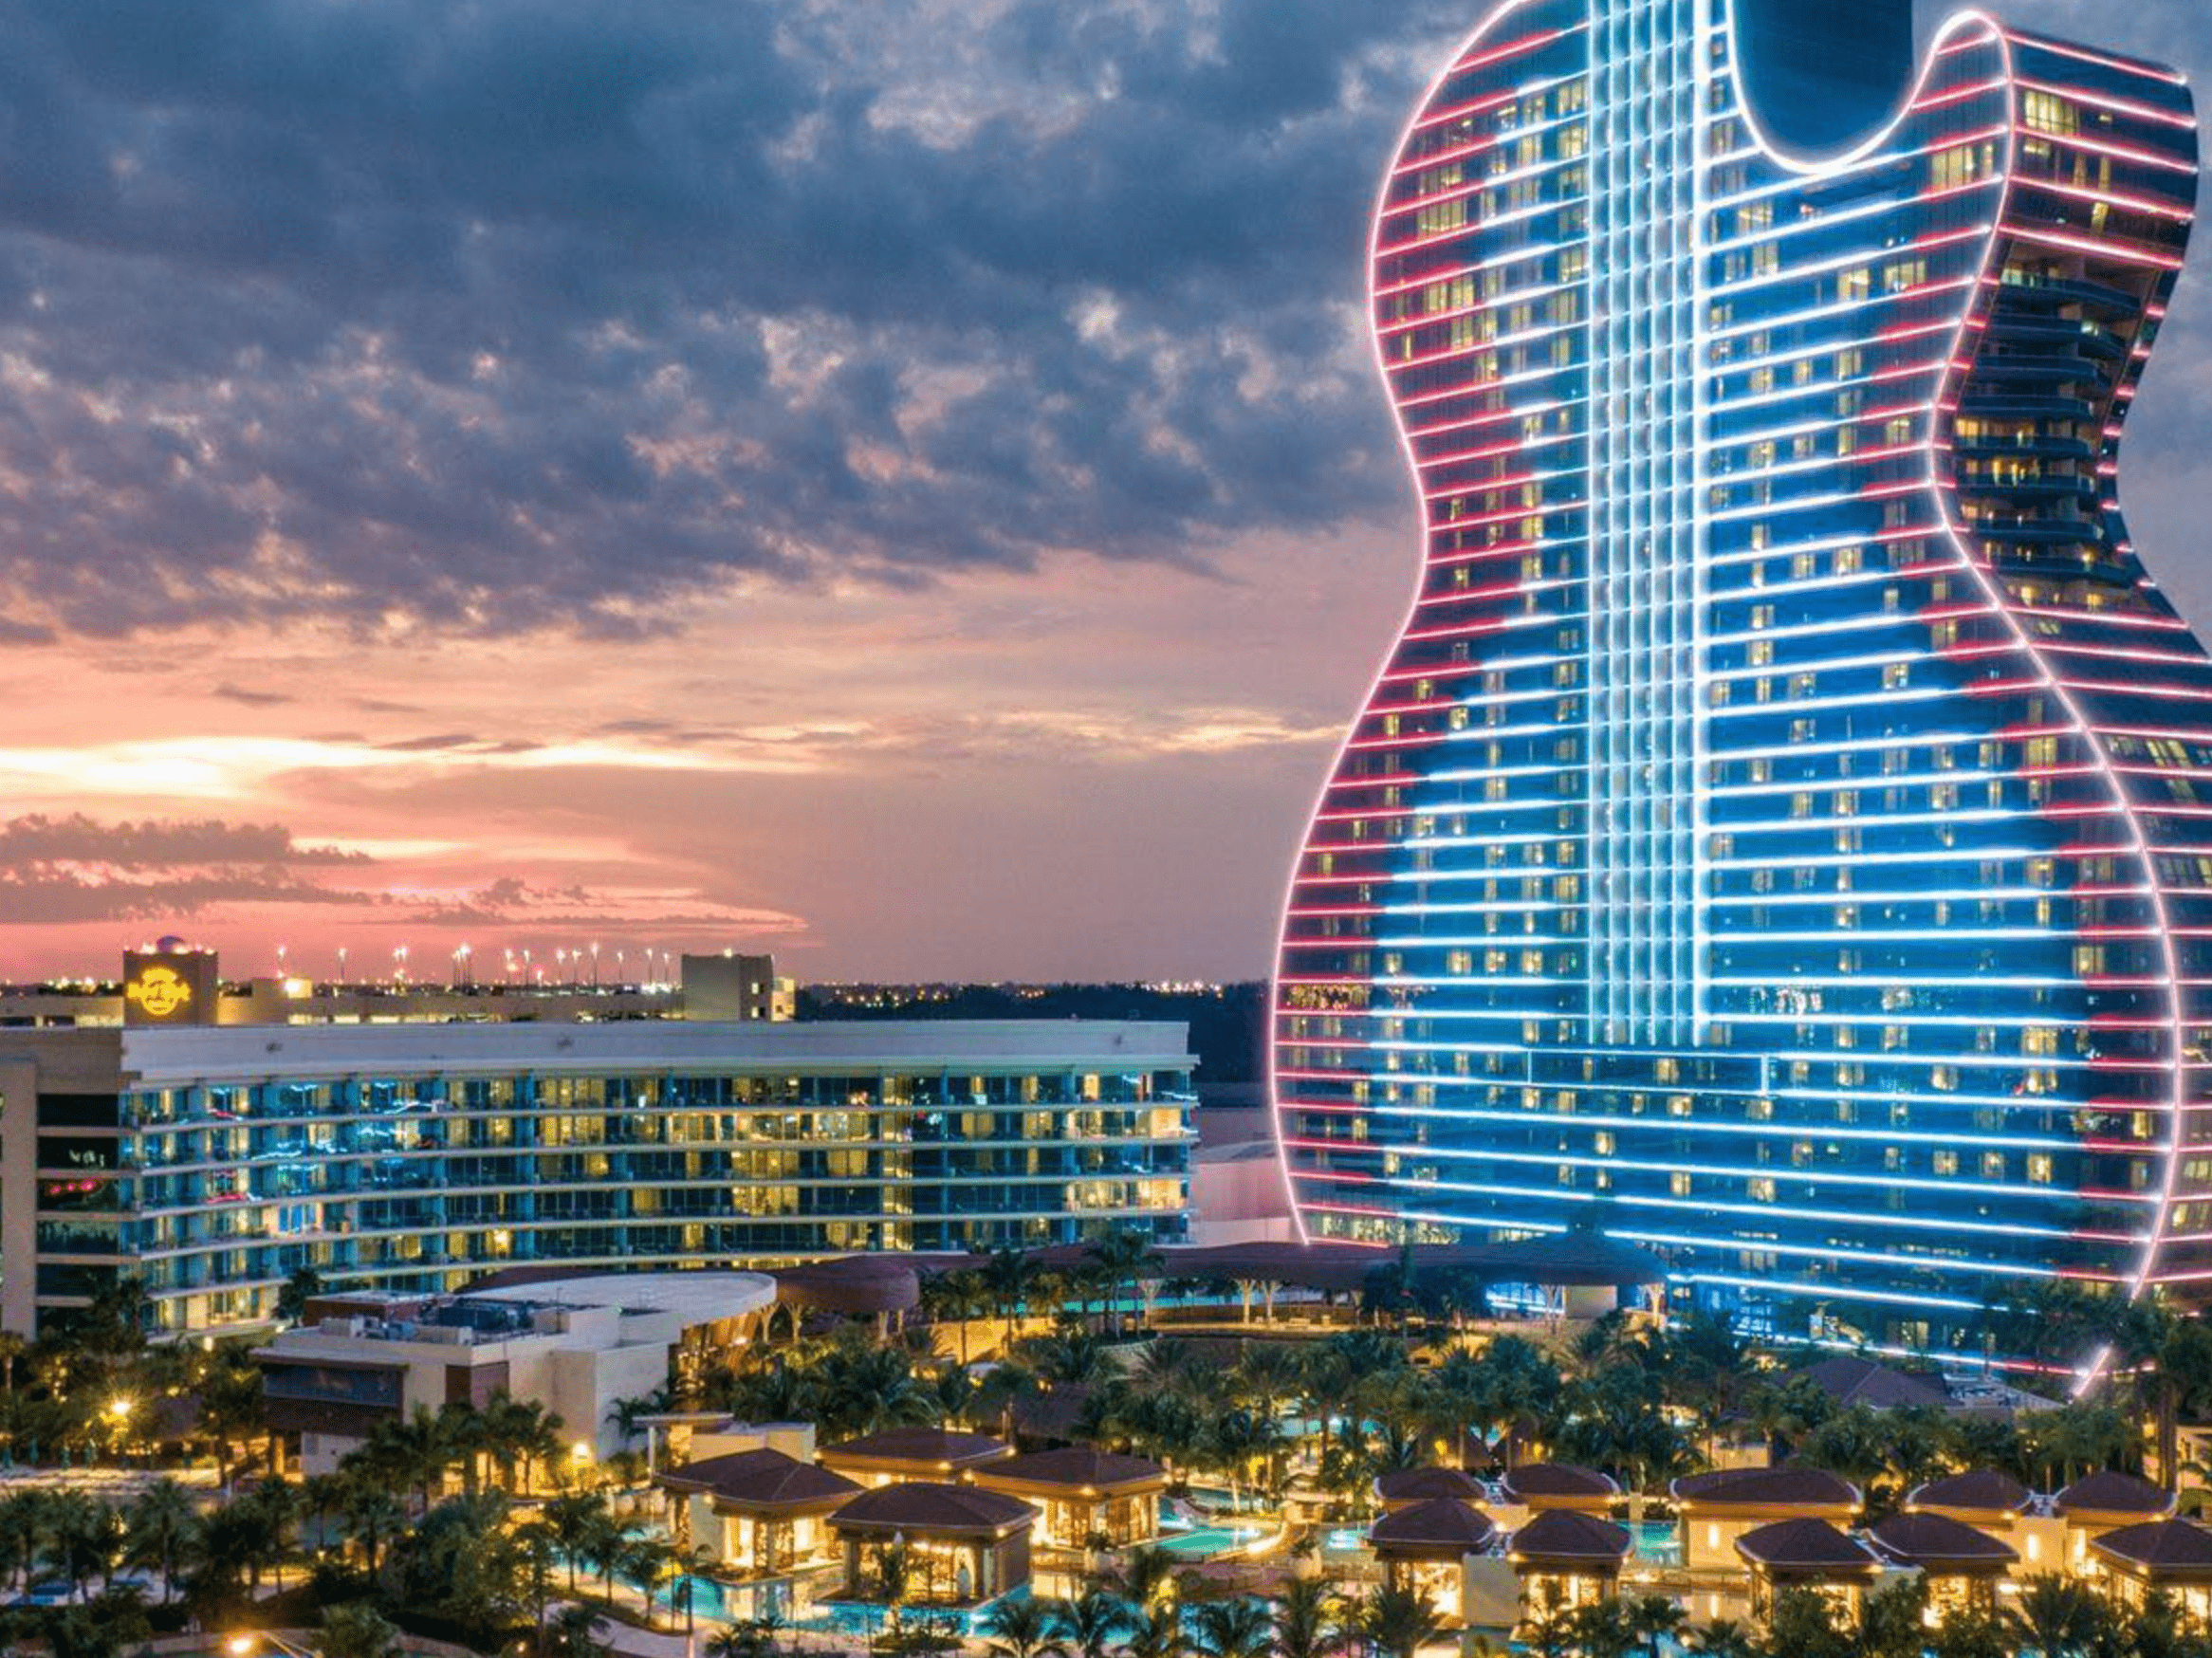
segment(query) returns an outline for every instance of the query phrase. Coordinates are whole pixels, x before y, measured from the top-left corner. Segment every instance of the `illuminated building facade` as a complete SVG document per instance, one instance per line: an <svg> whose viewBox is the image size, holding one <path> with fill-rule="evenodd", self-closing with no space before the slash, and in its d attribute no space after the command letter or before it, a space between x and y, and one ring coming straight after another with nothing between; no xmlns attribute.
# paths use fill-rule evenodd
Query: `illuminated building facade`
<svg viewBox="0 0 2212 1658"><path fill-rule="evenodd" d="M303 1265L349 1291L451 1292L490 1270L526 1263L627 1268L771 1265L866 1250L957 1251L1006 1243L1074 1244L1113 1224L1180 1243L1186 1226L1191 1065L1184 1026L1158 1022L1056 1021L733 1022L638 1020L606 1023L429 1023L9 1031L0 1071L0 1326L27 1334L128 1276L144 1286L165 1331L221 1330L267 1321L288 1277Z"/></svg>
<svg viewBox="0 0 2212 1658"><path fill-rule="evenodd" d="M1960 14L1942 28L1908 83L1909 0L1516 0L1494 12L1421 103L1387 175L1373 242L1373 322L1426 512L1426 557L1410 615L1328 781L1292 881L1278 967L1273 1054L1277 1111L1296 1210L1309 1235L1385 1240L1594 1228L1664 1255L1678 1302L1719 1306L1777 1334L2001 1358L1999 1308L2056 1279L2121 1296L2212 1283L2212 1118L2205 1062L2212 984L2212 662L2138 563L2116 501L2119 438L2182 260L2197 175L2191 99L2178 74Z"/></svg>

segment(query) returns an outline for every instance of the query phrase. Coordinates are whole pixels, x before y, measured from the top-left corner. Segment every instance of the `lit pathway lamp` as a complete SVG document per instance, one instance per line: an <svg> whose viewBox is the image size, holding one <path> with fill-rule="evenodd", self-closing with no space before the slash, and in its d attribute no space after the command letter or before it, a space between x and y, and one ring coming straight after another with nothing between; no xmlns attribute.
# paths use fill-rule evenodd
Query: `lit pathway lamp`
<svg viewBox="0 0 2212 1658"><path fill-rule="evenodd" d="M266 1646L284 1658L323 1658L316 1649L292 1643L272 1632L265 1630L247 1630L234 1633L225 1641L225 1650L229 1658L254 1658L260 1648Z"/></svg>
<svg viewBox="0 0 2212 1658"><path fill-rule="evenodd" d="M127 1451L131 1421L137 1402L127 1395L118 1394L108 1402L104 1412L113 1433L119 1459L127 1463L128 1457Z"/></svg>

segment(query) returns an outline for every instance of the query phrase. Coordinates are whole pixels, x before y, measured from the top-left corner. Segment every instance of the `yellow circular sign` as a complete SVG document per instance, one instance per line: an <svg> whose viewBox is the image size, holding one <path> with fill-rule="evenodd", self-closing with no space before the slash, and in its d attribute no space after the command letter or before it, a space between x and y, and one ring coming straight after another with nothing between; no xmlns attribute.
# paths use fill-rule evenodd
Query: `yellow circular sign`
<svg viewBox="0 0 2212 1658"><path fill-rule="evenodd" d="M157 965L145 967L138 978L126 986L126 994L148 1017L158 1020L170 1018L192 1000L191 985L171 967Z"/></svg>

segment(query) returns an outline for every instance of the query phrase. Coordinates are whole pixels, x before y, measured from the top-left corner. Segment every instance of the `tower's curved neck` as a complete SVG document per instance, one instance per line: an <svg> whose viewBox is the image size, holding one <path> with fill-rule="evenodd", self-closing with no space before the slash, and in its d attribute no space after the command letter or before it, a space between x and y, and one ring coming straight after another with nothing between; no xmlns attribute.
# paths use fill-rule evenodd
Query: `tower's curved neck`
<svg viewBox="0 0 2212 1658"><path fill-rule="evenodd" d="M1878 127L1906 97L1913 72L1913 0L1729 0L1746 100L1760 130L1788 152L1808 157L1845 149Z"/></svg>

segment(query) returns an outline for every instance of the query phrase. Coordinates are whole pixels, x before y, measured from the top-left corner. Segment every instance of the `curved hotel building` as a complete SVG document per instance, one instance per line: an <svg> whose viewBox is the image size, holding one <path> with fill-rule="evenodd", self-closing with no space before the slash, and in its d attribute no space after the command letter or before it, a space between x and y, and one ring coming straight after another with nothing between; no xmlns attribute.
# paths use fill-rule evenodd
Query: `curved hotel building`
<svg viewBox="0 0 2212 1658"><path fill-rule="evenodd" d="M1444 67L1391 160L1373 230L1372 322L1426 513L1426 556L1413 606L1329 778L1293 877L1278 964L1273 1055L1277 1110L1296 1209L1307 1234L1377 1241L1597 1230L1666 1258L1675 1297L1781 1335L2002 1360L1996 1310L2059 1280L2119 1298L2212 1285L2212 661L2138 562L2117 500L2121 435L2183 259L2197 177L2191 97L2170 70L1958 14L1909 71L1909 0L1508 0Z"/></svg>

